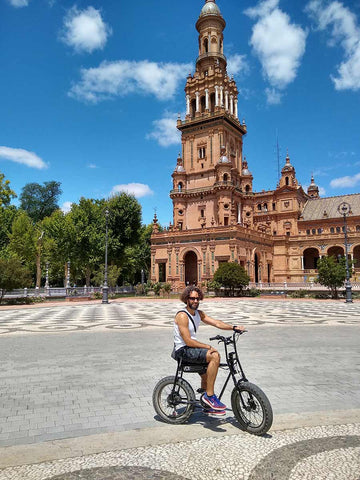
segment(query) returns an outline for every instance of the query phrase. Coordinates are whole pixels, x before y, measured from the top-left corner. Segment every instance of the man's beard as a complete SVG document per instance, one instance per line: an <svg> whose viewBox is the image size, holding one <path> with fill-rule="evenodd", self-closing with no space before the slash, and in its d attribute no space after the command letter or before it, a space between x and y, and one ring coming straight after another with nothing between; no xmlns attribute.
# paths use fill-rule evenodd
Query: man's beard
<svg viewBox="0 0 360 480"><path fill-rule="evenodd" d="M188 303L188 307L193 310L197 310L199 305L199 302L195 303L192 303L192 305L189 301Z"/></svg>

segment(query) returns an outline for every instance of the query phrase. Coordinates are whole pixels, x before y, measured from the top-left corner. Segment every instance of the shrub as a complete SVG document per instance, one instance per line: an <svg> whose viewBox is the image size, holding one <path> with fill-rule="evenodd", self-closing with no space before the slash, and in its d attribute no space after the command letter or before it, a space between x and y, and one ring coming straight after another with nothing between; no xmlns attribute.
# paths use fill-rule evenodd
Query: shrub
<svg viewBox="0 0 360 480"><path fill-rule="evenodd" d="M171 293L172 288L171 284L167 282L167 283L162 284L162 289L167 295Z"/></svg>
<svg viewBox="0 0 360 480"><path fill-rule="evenodd" d="M137 284L135 287L135 292L136 296L141 296L146 294L146 289L145 291L146 286L143 284Z"/></svg>
<svg viewBox="0 0 360 480"><path fill-rule="evenodd" d="M220 283L224 287L228 289L232 296L234 296L235 289L241 289L249 284L249 277L243 267L237 263L233 262L228 262L226 263L222 263L216 271L214 275L214 280Z"/></svg>
<svg viewBox="0 0 360 480"><path fill-rule="evenodd" d="M160 292L162 288L162 284L159 282L158 282L153 285L153 289L155 293L155 295L160 295Z"/></svg>
<svg viewBox="0 0 360 480"><path fill-rule="evenodd" d="M308 295L308 291L303 289L300 289L300 290L292 292L292 293L288 295L292 298L304 298Z"/></svg>
<svg viewBox="0 0 360 480"><path fill-rule="evenodd" d="M255 297L260 296L261 290L254 288L249 288L251 289L247 290L248 294L248 296L253 297Z"/></svg>

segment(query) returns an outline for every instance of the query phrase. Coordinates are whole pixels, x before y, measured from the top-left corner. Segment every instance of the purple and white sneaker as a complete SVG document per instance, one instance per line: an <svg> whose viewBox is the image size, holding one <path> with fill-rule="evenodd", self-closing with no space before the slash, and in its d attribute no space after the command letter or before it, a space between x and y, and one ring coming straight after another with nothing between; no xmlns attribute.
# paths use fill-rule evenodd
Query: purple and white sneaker
<svg viewBox="0 0 360 480"><path fill-rule="evenodd" d="M202 397L202 401L212 409L214 410L223 411L226 409L226 405L221 402L220 401L216 396L217 395L208 396L206 392Z"/></svg>
<svg viewBox="0 0 360 480"><path fill-rule="evenodd" d="M205 414L218 417L218 416L222 416L226 415L226 411L224 410L217 410L210 408L204 408L203 411Z"/></svg>

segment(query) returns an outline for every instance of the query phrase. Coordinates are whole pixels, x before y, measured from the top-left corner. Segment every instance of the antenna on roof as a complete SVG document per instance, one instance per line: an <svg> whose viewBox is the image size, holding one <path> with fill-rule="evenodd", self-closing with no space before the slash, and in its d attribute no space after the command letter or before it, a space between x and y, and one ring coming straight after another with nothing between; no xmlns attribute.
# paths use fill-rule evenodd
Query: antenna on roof
<svg viewBox="0 0 360 480"><path fill-rule="evenodd" d="M281 180L280 179L280 150L281 150L279 146L278 133L278 129L276 129L276 149L277 167L277 181Z"/></svg>

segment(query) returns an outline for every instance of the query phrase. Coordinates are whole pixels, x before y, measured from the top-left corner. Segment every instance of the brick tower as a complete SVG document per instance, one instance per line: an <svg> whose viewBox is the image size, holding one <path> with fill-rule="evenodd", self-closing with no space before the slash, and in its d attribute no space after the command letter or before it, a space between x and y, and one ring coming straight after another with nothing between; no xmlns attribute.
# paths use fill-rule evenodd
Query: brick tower
<svg viewBox="0 0 360 480"><path fill-rule="evenodd" d="M199 35L199 52L194 75L189 75L185 86L186 100L186 116L184 121L178 120L178 128L182 133L182 155L173 174L173 190L170 195L173 201L173 218L174 226L181 229L194 229L240 222L241 210L241 191L252 192L252 178L248 176L242 177L242 153L243 137L246 133L246 125L240 123L238 117L238 92L235 81L227 75L227 62L223 52L223 31L226 24L214 0L206 0L196 24ZM191 189L191 194L187 193Z"/></svg>

